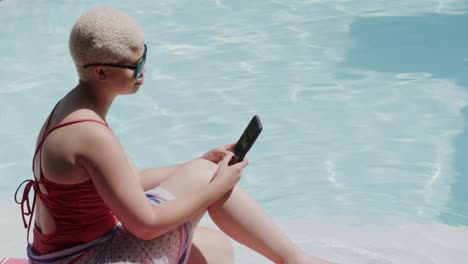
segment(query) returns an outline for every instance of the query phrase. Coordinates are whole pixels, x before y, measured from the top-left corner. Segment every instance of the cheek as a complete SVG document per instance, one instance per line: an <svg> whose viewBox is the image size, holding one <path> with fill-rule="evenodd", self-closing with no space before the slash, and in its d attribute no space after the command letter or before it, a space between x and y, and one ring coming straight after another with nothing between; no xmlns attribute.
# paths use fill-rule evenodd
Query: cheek
<svg viewBox="0 0 468 264"><path fill-rule="evenodd" d="M114 79L116 83L120 83L120 84L132 82L134 80L133 75L134 75L134 71L127 69L117 69L120 71L115 71L112 77L113 81Z"/></svg>
<svg viewBox="0 0 468 264"><path fill-rule="evenodd" d="M134 72L130 70L129 70L124 73L126 74L122 74L120 80L121 84L125 84L132 85L135 83Z"/></svg>
<svg viewBox="0 0 468 264"><path fill-rule="evenodd" d="M118 89L123 93L128 93L129 90L133 90L133 87L135 83L135 79L131 73L123 73L123 72L118 76L114 76L117 77L113 79L113 86L117 87L121 87L119 88Z"/></svg>
<svg viewBox="0 0 468 264"><path fill-rule="evenodd" d="M127 79L127 80L132 81L136 80L135 79L134 77L135 73L135 70L133 70L127 69L126 71L126 75L125 75Z"/></svg>

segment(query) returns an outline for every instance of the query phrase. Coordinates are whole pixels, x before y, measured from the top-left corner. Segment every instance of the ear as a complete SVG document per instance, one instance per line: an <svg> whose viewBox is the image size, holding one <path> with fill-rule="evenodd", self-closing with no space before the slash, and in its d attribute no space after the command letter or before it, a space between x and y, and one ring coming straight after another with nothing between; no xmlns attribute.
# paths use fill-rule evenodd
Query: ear
<svg viewBox="0 0 468 264"><path fill-rule="evenodd" d="M107 79L108 75L108 74L105 68L103 67L96 67L95 72L95 76L96 74L97 79L103 81Z"/></svg>

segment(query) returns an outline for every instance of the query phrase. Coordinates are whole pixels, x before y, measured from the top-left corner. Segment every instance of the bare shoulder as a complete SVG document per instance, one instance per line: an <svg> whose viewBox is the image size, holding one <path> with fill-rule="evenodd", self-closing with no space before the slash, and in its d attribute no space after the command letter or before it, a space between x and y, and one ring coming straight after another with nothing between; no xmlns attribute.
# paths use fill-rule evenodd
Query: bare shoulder
<svg viewBox="0 0 468 264"><path fill-rule="evenodd" d="M85 122L78 125L76 130L81 130L78 134L75 142L80 143L76 146L75 153L77 161L85 167L92 178L96 179L96 175L103 179L113 178L118 179L121 172L125 172L128 175L133 175L133 172L128 164L128 162L125 151L119 140L109 128L103 125L93 122Z"/></svg>
<svg viewBox="0 0 468 264"><path fill-rule="evenodd" d="M110 128L101 123L95 122L83 122L75 125L74 132L76 139L80 144L79 152L83 153L87 153L90 151L96 151L100 149L103 151L114 146L120 146L120 142Z"/></svg>

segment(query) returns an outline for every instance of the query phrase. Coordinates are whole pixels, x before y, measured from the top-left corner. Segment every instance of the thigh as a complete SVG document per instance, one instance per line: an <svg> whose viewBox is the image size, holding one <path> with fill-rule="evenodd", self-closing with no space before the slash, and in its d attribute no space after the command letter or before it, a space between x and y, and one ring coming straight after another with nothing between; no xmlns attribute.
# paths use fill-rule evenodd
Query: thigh
<svg viewBox="0 0 468 264"><path fill-rule="evenodd" d="M223 233L219 231L210 228L202 227L197 227L194 233L194 237L190 255L189 254L188 264L201 264L220 263L227 264L234 263L234 251L231 240Z"/></svg>
<svg viewBox="0 0 468 264"><path fill-rule="evenodd" d="M201 159L197 159L189 162L185 164L181 165L168 177L162 182L160 186L168 191L177 197L203 188L211 181L218 166L212 162L205 160Z"/></svg>

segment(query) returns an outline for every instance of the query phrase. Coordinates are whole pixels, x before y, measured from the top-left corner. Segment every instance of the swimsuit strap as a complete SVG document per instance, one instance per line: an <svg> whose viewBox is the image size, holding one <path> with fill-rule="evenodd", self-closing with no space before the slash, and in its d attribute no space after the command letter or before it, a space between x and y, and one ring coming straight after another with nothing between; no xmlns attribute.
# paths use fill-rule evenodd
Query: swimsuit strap
<svg viewBox="0 0 468 264"><path fill-rule="evenodd" d="M15 202L21 206L21 210L22 218L24 224L24 228L27 228L27 242L29 245L29 236L31 224L33 217L36 201L36 194L39 189L38 181L29 179L22 182L18 187L15 193ZM17 196L19 191L24 184L26 184L24 188L23 193L21 200L18 200ZM29 198L30 191L32 189L34 190L33 201L31 205ZM27 216L29 218L27 221Z"/></svg>
<svg viewBox="0 0 468 264"><path fill-rule="evenodd" d="M56 109L60 101L55 105L48 118L47 121L42 138L36 148L33 158L32 167L34 179L28 179L22 182L18 187L15 193L15 202L21 205L21 210L24 227L28 229L27 232L27 242L29 245L29 235L34 212L36 203L36 194L39 190L39 183L35 175L34 164L35 159L37 154L39 153L39 166L42 179L43 177L41 162L41 157L40 150L46 138L50 133L59 128L70 125L83 122L93 122L101 124L108 127L107 123L98 120L92 119L78 119L66 122L60 123L56 125L51 129L47 130L50 125L52 116ZM20 201L17 197L19 191L24 184L23 196ZM30 203L29 198L31 189L34 191L32 204Z"/></svg>
<svg viewBox="0 0 468 264"><path fill-rule="evenodd" d="M45 134L44 139L51 133L57 129L62 127L78 123L87 122L93 122L101 124L107 127L108 127L108 124L99 120L93 119L77 119L75 120L69 121L57 124Z"/></svg>
<svg viewBox="0 0 468 264"><path fill-rule="evenodd" d="M52 116L54 113L56 109L60 102L60 100L54 107L48 117L47 120L46 126L45 126L43 135L40 141L35 150L32 162L32 169L34 173L34 163L35 157L38 151L42 145L42 144L45 139L47 133L46 133L49 126L51 122ZM35 179L35 175L33 175Z"/></svg>

